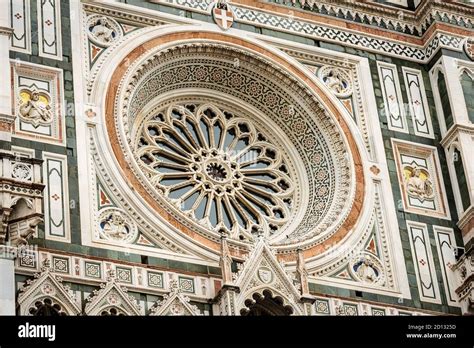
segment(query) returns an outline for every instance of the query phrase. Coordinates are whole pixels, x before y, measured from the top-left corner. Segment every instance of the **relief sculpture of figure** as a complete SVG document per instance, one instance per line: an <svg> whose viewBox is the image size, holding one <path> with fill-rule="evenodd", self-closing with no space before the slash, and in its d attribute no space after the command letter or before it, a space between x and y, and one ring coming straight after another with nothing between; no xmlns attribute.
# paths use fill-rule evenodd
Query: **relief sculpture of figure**
<svg viewBox="0 0 474 348"><path fill-rule="evenodd" d="M40 96L39 92L35 88L31 93L30 99L22 103L19 110L21 117L30 122L36 125L39 124L47 124L52 122L53 116L50 105L45 104L40 101Z"/></svg>
<svg viewBox="0 0 474 348"><path fill-rule="evenodd" d="M377 279L377 275L372 266L371 265L369 260L365 259L360 265L357 269L357 274L360 279L367 282L373 282Z"/></svg>
<svg viewBox="0 0 474 348"><path fill-rule="evenodd" d="M344 89L343 81L340 75L337 71L333 71L333 73L327 76L325 80L326 85L332 90L338 93L342 93Z"/></svg>
<svg viewBox="0 0 474 348"><path fill-rule="evenodd" d="M426 179L422 179L421 176L422 172L420 168L415 167L411 171L410 175L407 179L407 190L409 194L423 198L428 198L432 197L433 193L433 189L432 184L428 177Z"/></svg>
<svg viewBox="0 0 474 348"><path fill-rule="evenodd" d="M128 235L128 230L125 223L125 219L121 215L121 214L117 212L113 212L108 219L104 225L103 228L104 233L108 236L119 240L123 239Z"/></svg>
<svg viewBox="0 0 474 348"><path fill-rule="evenodd" d="M106 44L112 42L114 38L114 31L111 27L106 17L101 17L103 18L100 18L98 23L92 28L91 32L96 38L98 40Z"/></svg>
<svg viewBox="0 0 474 348"><path fill-rule="evenodd" d="M333 74L328 76L325 81L327 86L334 91L338 92L336 93L341 93L342 89L342 82L340 79L339 75L335 72Z"/></svg>

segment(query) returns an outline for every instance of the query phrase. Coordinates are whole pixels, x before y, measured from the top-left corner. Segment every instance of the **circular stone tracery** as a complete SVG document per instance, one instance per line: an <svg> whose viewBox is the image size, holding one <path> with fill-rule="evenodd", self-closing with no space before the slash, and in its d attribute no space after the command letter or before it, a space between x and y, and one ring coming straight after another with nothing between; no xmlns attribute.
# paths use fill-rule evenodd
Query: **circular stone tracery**
<svg viewBox="0 0 474 348"><path fill-rule="evenodd" d="M212 180L219 182L228 182L230 177L228 168L225 164L219 161L212 161L207 163L206 168L206 173L208 177Z"/></svg>
<svg viewBox="0 0 474 348"><path fill-rule="evenodd" d="M269 235L277 233L290 217L295 187L287 165L288 161L277 146L260 130L256 128L251 120L212 104L189 103L184 105L173 104L151 114L145 118L139 131L134 153L143 170L147 172L150 180L173 203L203 225L218 231L229 233L233 237L243 240L252 238L252 234L260 230Z"/></svg>
<svg viewBox="0 0 474 348"><path fill-rule="evenodd" d="M198 104L212 95L219 95L219 100L232 102L249 110L256 110L259 120L257 127L285 142L292 151L286 151L292 163L287 168L298 176L290 176L295 186L295 199L292 203L290 216L284 216L288 220L271 239L272 245L279 245L290 252L295 245L311 248L311 255L324 251L324 242L329 239L337 242L350 231L360 214L364 193L364 180L361 169L361 160L355 141L340 113L318 85L307 79L302 72L277 55L240 39L230 39L221 34L192 32L194 38L216 40L220 42L189 41L185 44L168 45L163 49L142 56L137 64L128 68L118 68L113 77L113 81L121 80L118 92L109 87L106 113L113 150L132 185L155 211L161 214L179 230L197 241L214 249L218 248L218 230L191 223L189 213L176 204L163 204L164 191L150 180L149 171L137 159L135 151L137 129L141 129L145 111L172 97L176 101L185 99L196 91L201 96ZM186 37L186 32L156 38L147 43L147 47L155 47ZM134 60L137 56L138 50L128 55ZM203 173L210 182L213 178L207 174L206 167ZM253 49L262 53L265 57L252 53ZM305 87L300 81L306 81L310 88ZM321 103L319 97L328 105L328 109ZM237 40L240 47L233 46Z"/></svg>

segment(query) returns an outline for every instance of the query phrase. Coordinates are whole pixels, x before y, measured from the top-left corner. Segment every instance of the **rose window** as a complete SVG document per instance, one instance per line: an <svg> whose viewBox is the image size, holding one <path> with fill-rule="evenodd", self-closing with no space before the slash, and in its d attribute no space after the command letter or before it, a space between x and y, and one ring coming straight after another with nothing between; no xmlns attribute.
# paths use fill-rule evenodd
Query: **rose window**
<svg viewBox="0 0 474 348"><path fill-rule="evenodd" d="M137 216L122 214L125 219L141 218L135 229L143 225L148 237L164 234L179 243L180 237L194 240L201 246L215 250L219 247L219 233L229 234L229 241L240 249L255 241L254 234L263 232L265 238L283 254L299 246L313 248L333 238L338 239L350 232L360 210L364 183L357 146L345 121L331 105L322 82L339 97L351 95L353 82L350 71L323 66L317 71L326 77L306 82L305 73L293 73L281 68L276 57L266 58L242 47L200 41L193 43L180 43L145 54L125 72L117 71L117 76L122 76L117 89L109 88L111 98L107 99L106 128L112 151L128 185L122 189L131 188L137 197ZM99 217L108 219L98 238L111 239L124 234L119 219L114 223L107 212ZM236 57L242 64L235 65Z"/></svg>
<svg viewBox="0 0 474 348"><path fill-rule="evenodd" d="M168 106L149 115L142 123L138 131L135 155L138 162L147 175L151 183L176 207L201 224L218 232L224 232L241 239L247 239L260 230L269 235L278 232L290 218L295 191L294 181L288 167L288 160L267 134L263 132L247 118L240 116L211 104L183 104Z"/></svg>

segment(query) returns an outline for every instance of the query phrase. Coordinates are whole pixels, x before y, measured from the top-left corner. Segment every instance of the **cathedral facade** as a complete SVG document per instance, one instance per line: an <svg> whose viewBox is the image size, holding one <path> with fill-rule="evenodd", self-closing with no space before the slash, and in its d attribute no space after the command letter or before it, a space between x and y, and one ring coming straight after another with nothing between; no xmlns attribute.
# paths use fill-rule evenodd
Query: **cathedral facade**
<svg viewBox="0 0 474 348"><path fill-rule="evenodd" d="M339 1L321 0L72 0L2 0L0 19L0 166L2 224L0 228L0 315L181 315L212 316L235 315L465 315L474 314L474 160L474 6L467 1L409 0Z"/></svg>

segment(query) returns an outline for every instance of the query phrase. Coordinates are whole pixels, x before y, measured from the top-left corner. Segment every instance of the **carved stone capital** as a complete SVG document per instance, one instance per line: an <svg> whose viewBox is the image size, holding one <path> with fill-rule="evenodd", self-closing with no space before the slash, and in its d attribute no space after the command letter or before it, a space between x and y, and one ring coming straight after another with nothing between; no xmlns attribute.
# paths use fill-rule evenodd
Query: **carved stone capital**
<svg viewBox="0 0 474 348"><path fill-rule="evenodd" d="M316 300L316 297L307 294L307 295L302 296L300 299L301 302L303 303L307 303L314 304Z"/></svg>
<svg viewBox="0 0 474 348"><path fill-rule="evenodd" d="M12 115L4 114L0 113L0 132L11 132L12 130L13 125L16 118L16 116Z"/></svg>
<svg viewBox="0 0 474 348"><path fill-rule="evenodd" d="M463 238L464 243L466 246L468 242L473 238L474 238L474 205L471 205L464 213L460 218L460 219L457 225L461 230Z"/></svg>
<svg viewBox="0 0 474 348"><path fill-rule="evenodd" d="M13 33L13 28L7 27L2 27L4 26L0 27L0 35L7 35L9 38Z"/></svg>

